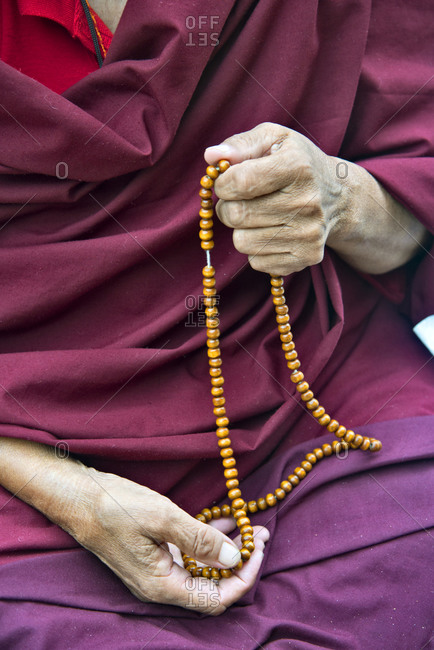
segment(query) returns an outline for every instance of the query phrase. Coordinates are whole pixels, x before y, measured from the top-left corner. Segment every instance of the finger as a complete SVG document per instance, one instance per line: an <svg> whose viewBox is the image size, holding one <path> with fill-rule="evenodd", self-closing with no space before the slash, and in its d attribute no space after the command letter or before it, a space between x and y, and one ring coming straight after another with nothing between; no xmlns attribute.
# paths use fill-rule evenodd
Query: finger
<svg viewBox="0 0 434 650"><path fill-rule="evenodd" d="M260 255L283 254L288 253L300 259L305 259L308 266L321 262L326 238L326 228L318 221L307 221L297 228L297 224L292 224L268 228L235 229L233 233L233 242L236 249L241 253L254 256Z"/></svg>
<svg viewBox="0 0 434 650"><path fill-rule="evenodd" d="M192 517L174 504L172 504L166 520L161 522L161 538L173 543L185 553L204 563L221 568L230 568L236 565L240 560L240 552L234 542L216 528L203 523Z"/></svg>
<svg viewBox="0 0 434 650"><path fill-rule="evenodd" d="M253 255L249 256L249 264L254 270L273 275L283 276L283 277L296 272L299 272L308 267L314 265L305 258L301 258L289 253L282 254L262 255Z"/></svg>
<svg viewBox="0 0 434 650"><path fill-rule="evenodd" d="M208 525L212 526L226 535L233 531L236 527L236 523L233 517L223 517L217 520L215 519L211 520Z"/></svg>
<svg viewBox="0 0 434 650"><path fill-rule="evenodd" d="M290 193L280 191L248 200L221 200L217 202L216 207L217 216L226 226L234 228L260 228L265 226L282 225L287 224L299 215L304 218L317 216L321 214L321 208L318 195L304 188L296 189L292 188Z"/></svg>
<svg viewBox="0 0 434 650"><path fill-rule="evenodd" d="M221 144L210 147L205 150L205 160L210 164L215 164L222 159L226 159L230 161L232 165L239 163L245 160L259 158L269 154L273 145L278 145L290 130L277 124L271 123L263 123L250 130L242 133L233 135L222 142Z"/></svg>

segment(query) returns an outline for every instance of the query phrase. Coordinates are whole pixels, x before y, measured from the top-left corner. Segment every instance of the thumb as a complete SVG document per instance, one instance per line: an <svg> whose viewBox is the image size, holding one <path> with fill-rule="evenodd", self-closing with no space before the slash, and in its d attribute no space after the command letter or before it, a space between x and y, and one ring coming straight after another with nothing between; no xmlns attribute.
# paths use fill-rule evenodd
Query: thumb
<svg viewBox="0 0 434 650"><path fill-rule="evenodd" d="M171 512L170 523L165 529L165 541L172 542L183 552L201 562L222 568L231 568L238 564L241 558L240 551L233 541L217 529L201 522L189 515L175 505L176 510Z"/></svg>
<svg viewBox="0 0 434 650"><path fill-rule="evenodd" d="M261 158L271 152L273 145L279 145L289 135L290 130L280 125L266 122L268 123L263 123L248 131L231 136L218 145L212 146L206 149L204 155L205 159L208 164L215 164L222 159L227 159L232 164L236 164L245 160Z"/></svg>

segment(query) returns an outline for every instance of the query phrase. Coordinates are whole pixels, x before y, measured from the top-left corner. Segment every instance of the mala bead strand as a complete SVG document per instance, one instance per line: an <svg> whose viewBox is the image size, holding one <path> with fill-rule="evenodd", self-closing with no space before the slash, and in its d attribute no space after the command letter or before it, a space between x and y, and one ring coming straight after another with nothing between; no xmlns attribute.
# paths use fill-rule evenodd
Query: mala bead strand
<svg viewBox="0 0 434 650"><path fill-rule="evenodd" d="M296 389L300 394L302 400L320 425L326 427L329 432L333 433L347 443L353 449L361 448L362 450L379 451L382 445L378 440L357 434L341 425L337 420L331 418L315 397L309 385L300 369L301 364L294 346L289 317L285 296L282 277L271 275L271 292L276 314L276 320L287 365L291 372L291 381L296 384Z"/></svg>
<svg viewBox="0 0 434 650"><path fill-rule="evenodd" d="M276 315L276 321L287 366L291 373L290 378L306 407L319 424L335 435L338 439L313 449L285 480L271 493L246 503L242 497L234 455L229 434L229 419L226 414L224 391L224 380L221 368L222 364L219 339L220 335L215 283L215 270L210 263L210 251L214 248L213 233L213 221L214 209L212 189L218 176L229 168L230 162L223 160L216 166L208 166L200 182L201 188L199 192L201 199L199 239L207 257L207 263L202 272L207 334L207 349L213 406L213 412L216 418L216 433L230 504L203 509L195 518L206 524L213 519L232 516L235 520L241 536L242 546L240 550L242 560L234 569L219 569L212 567L198 567L195 559L183 553L184 566L193 577L201 576L217 581L222 578L228 578L248 560L255 549L253 531L248 513L252 514L273 507L295 489L319 461L326 457L351 449L376 452L382 448L380 440L357 434L330 417L319 403L300 369L301 364L295 349L283 284L282 276L271 275L271 293Z"/></svg>

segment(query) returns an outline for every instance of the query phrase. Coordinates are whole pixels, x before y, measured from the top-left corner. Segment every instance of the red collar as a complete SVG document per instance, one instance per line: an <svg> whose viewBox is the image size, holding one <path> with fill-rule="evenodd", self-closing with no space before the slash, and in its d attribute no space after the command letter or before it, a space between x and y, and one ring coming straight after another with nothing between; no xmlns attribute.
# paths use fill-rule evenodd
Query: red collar
<svg viewBox="0 0 434 650"><path fill-rule="evenodd" d="M68 30L71 35L81 41L85 47L94 52L94 47L85 15L80 0L17 0L18 9L21 15L31 15L49 19L58 23ZM90 7L92 15L95 19L97 28L101 36L103 46L107 50L110 44L113 34L94 11Z"/></svg>

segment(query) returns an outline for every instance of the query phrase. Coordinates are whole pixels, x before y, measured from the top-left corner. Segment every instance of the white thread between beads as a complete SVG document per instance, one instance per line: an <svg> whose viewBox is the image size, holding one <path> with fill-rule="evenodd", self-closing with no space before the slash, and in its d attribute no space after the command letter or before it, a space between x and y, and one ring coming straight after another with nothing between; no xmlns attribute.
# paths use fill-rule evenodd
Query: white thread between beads
<svg viewBox="0 0 434 650"><path fill-rule="evenodd" d="M211 267L211 262L210 251L208 250L204 251L206 252L206 256L207 266Z"/></svg>

